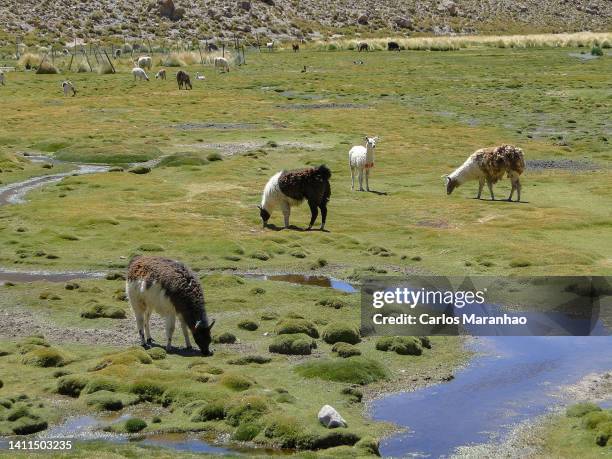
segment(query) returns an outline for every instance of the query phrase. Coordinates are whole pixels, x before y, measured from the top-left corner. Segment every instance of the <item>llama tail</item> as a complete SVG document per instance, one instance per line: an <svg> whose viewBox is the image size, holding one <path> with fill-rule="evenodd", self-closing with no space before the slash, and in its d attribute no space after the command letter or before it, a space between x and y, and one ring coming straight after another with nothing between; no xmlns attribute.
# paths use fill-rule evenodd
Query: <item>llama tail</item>
<svg viewBox="0 0 612 459"><path fill-rule="evenodd" d="M329 168L325 165L324 164L315 168L315 175L316 175L324 180L329 180L331 177L331 172Z"/></svg>

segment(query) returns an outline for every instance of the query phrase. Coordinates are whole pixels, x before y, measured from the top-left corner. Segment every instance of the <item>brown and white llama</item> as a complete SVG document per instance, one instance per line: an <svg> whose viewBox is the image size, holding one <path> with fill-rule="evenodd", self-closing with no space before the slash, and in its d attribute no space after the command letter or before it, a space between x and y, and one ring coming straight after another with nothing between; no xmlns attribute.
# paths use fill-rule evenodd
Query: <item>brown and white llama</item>
<svg viewBox="0 0 612 459"><path fill-rule="evenodd" d="M148 348L153 342L150 332L149 321L152 313L156 312L165 319L165 328L167 341L166 349L171 350L171 343L177 315L181 324L187 349L192 349L189 335L190 331L203 356L213 355L210 349L211 337L211 329L214 324L214 320L210 323L207 317L202 286L197 276L185 265L177 261L161 257L143 256L137 255L130 261L126 283L126 292L135 315L142 346Z"/></svg>
<svg viewBox="0 0 612 459"><path fill-rule="evenodd" d="M508 201L512 201L512 197L516 189L517 193L517 203L521 198L521 187L519 176L523 173L525 166L523 151L518 147L510 145L500 145L502 146L484 148L476 151L458 168L450 174L445 176L447 194L450 195L454 189L465 182L472 180L479 180L479 189L476 199L480 199L485 181L488 186L492 200L494 200L493 185L502 178L506 174L511 181L512 187Z"/></svg>
<svg viewBox="0 0 612 459"><path fill-rule="evenodd" d="M284 216L284 226L288 229L291 208L307 200L311 213L311 218L308 230L312 228L318 216L318 209L321 209L321 231L325 227L327 212L327 204L331 195L330 178L332 173L325 165L291 171L280 171L270 178L265 187L259 209L264 228L266 227L272 213L279 206Z"/></svg>

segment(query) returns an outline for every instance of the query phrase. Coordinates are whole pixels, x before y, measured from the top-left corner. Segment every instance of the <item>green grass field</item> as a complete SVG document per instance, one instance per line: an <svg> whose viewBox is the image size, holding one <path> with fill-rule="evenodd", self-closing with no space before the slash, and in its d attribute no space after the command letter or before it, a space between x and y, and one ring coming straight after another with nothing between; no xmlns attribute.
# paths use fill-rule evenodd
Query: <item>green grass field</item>
<svg viewBox="0 0 612 459"><path fill-rule="evenodd" d="M333 404L349 422L349 430L357 436L381 438L391 427L369 421L362 406L343 392L371 359L380 363L388 378L362 388L367 395L400 388L415 376L418 385L447 375L468 357L458 338L434 338L432 348L419 357L377 352L373 338L357 344L363 356L340 359L321 339L313 356L349 364L347 381L322 381L300 377L294 366L314 357L288 357L273 353L271 363L235 366L228 361L249 355L267 355L277 320L262 320L262 315L273 311L281 318L296 313L312 319L319 330L336 321L359 325L358 297L325 290L207 273L211 271L308 273L355 279L364 273L508 274L513 275L612 274L611 189L610 55L591 60L580 59L582 49L512 49L472 48L454 52L284 52L247 54L247 64L220 75L209 66L189 66L194 90L178 91L172 68L167 81L135 82L124 64L114 76L93 74L41 75L25 72L7 73L7 86L1 87L0 186L35 176L71 169L63 163L48 170L23 159L19 152L42 153L66 161L110 164L127 170L73 177L28 193L28 203L0 207L0 267L15 270L66 270L121 271L134 253L150 253L179 259L201 272L210 315L217 319L215 334L230 332L239 337L239 344L217 344L218 353L204 365L222 369L223 374L194 370L200 358L175 355L145 364L132 355L102 369L94 369L105 354L125 351L124 341L138 342L127 303L120 298L121 280L88 280L72 291L59 284L1 286L0 307L34 313L61 330L95 328L125 332L117 346L107 342L95 346L46 337L65 361L64 368L86 383L98 376L117 382L111 395L127 404L135 393L144 406L160 407L173 381L188 380L182 392L168 394L159 426L144 415L148 431L207 431L274 447L295 440L308 450L326 434L315 418L322 404ZM256 207L267 179L278 170L326 163L333 172L327 232L263 229ZM524 202L474 200L478 183L467 183L447 197L441 176L451 172L478 148L505 143L520 145L528 160L547 160L548 167L527 169L522 177ZM1 346L9 353L0 360L3 384L0 397L14 397L24 393L43 404L40 415L53 423L68 413L90 412L97 401L57 395L56 369L27 365L18 339L5 339ZM351 192L347 152L367 135L380 137L368 193ZM193 401L225 401L227 413L245 401L262 404L263 416L193 422L184 408ZM97 302L126 310L128 319L82 319L80 311ZM160 164L144 175L128 173L129 163L164 157ZM291 223L305 229L310 217L307 205L293 210ZM106 454L138 454L139 446L104 445ZM329 453L339 455L370 454L364 445L357 447L340 446ZM63 97L60 82L71 78L78 90L78 97ZM139 381L159 383L148 399L137 389ZM336 310L317 303L322 298L341 299L347 306ZM242 319L256 320L261 328L249 332L237 326ZM507 197L511 187L506 179L495 187L497 198ZM59 399L68 401L50 415L45 410ZM280 226L283 215L275 213L270 221ZM206 81L195 81L196 70L206 74ZM174 335L178 346L182 340L180 329ZM2 433L12 425L0 420Z"/></svg>

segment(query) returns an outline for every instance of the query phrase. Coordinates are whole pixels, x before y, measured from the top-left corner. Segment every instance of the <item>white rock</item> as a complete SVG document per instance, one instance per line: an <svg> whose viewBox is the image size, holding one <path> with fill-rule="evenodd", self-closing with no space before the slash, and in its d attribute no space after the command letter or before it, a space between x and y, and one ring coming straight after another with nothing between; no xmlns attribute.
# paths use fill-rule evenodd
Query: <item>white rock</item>
<svg viewBox="0 0 612 459"><path fill-rule="evenodd" d="M342 417L332 406L328 405L324 405L321 409L318 414L318 419L322 424L328 428L347 427L347 423Z"/></svg>

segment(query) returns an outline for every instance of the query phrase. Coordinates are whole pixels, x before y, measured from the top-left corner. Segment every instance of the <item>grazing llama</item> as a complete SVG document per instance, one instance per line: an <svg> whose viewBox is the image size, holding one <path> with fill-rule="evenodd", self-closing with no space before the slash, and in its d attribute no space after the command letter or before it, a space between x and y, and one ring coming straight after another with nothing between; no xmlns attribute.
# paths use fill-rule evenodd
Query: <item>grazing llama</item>
<svg viewBox="0 0 612 459"><path fill-rule="evenodd" d="M363 178L365 170L366 190L370 192L369 185L369 177L370 169L374 167L374 151L379 137L369 137L365 136L365 146L360 145L352 147L349 153L349 164L351 171L351 179L352 181L351 190L354 190L355 180L355 172L358 171L359 191L364 191L363 186Z"/></svg>
<svg viewBox="0 0 612 459"><path fill-rule="evenodd" d="M166 70L162 68L156 73L155 78L157 79L166 80L166 75L167 77Z"/></svg>
<svg viewBox="0 0 612 459"><path fill-rule="evenodd" d="M132 73L134 77L134 81L139 80L144 80L149 81L149 78L144 69L143 69L139 67L135 67L132 69Z"/></svg>
<svg viewBox="0 0 612 459"><path fill-rule="evenodd" d="M511 181L512 187L508 201L512 201L512 197L515 190L517 191L517 203L521 198L521 186L519 178L525 168L524 155L522 150L516 146L508 145L501 145L501 146L485 148L476 151L458 168L450 174L445 176L446 187L447 195L450 195L454 189L467 181L474 180L479 180L479 187L476 199L480 199L483 188L486 180L491 196L491 200L495 200L493 190L493 185L503 177L505 173Z"/></svg>
<svg viewBox="0 0 612 459"><path fill-rule="evenodd" d="M222 57L215 57L214 61L214 65L215 69L220 69L224 71L224 72L228 72L230 71L229 64L228 60L226 58Z"/></svg>
<svg viewBox="0 0 612 459"><path fill-rule="evenodd" d="M267 41L266 46L268 50L269 51L273 51L274 47L274 41L270 42L268 42Z"/></svg>
<svg viewBox="0 0 612 459"><path fill-rule="evenodd" d="M293 45L292 43L292 48L294 52L298 52L300 51L300 47L299 44L295 43Z"/></svg>
<svg viewBox="0 0 612 459"><path fill-rule="evenodd" d="M368 44L364 42L360 42L359 44L358 42L358 52L362 52L363 51L368 52L369 50L369 46Z"/></svg>
<svg viewBox="0 0 612 459"><path fill-rule="evenodd" d="M306 199L311 210L311 218L308 230L312 228L318 216L318 209L321 209L321 230L323 231L325 226L327 213L327 204L331 195L331 189L329 181L332 172L324 165L313 168L308 168L291 171L281 171L270 178L265 187L259 209L264 228L266 227L274 209L280 207L284 217L284 227L288 229L291 207L298 205Z"/></svg>
<svg viewBox="0 0 612 459"><path fill-rule="evenodd" d="M396 42L391 42L393 41L389 42L388 43L388 51L397 51L399 52L401 50L400 45Z"/></svg>
<svg viewBox="0 0 612 459"><path fill-rule="evenodd" d="M143 56L138 58L137 62L137 66L143 69L146 69L151 70L152 66L152 58L148 56Z"/></svg>
<svg viewBox="0 0 612 459"><path fill-rule="evenodd" d="M74 85L71 81L67 80L66 80L62 82L62 87L64 96L70 95L68 94L71 93L73 97L76 96L77 91Z"/></svg>
<svg viewBox="0 0 612 459"><path fill-rule="evenodd" d="M187 89L191 90L192 89L192 85L190 81L190 77L187 73L182 70L181 70L177 72L176 77L179 90L183 89Z"/></svg>
<svg viewBox="0 0 612 459"><path fill-rule="evenodd" d="M206 79L206 77L198 72L196 72L196 79L202 81Z"/></svg>
<svg viewBox="0 0 612 459"><path fill-rule="evenodd" d="M205 309L203 290L198 277L190 269L180 262L160 257L143 256L137 255L129 263L126 285L126 292L135 315L142 346L148 348L153 342L150 332L149 320L152 313L156 312L165 319L165 328L167 341L166 348L169 352L172 348L171 343L177 315L181 324L187 349L192 349L189 335L190 331L203 355L208 356L213 354L210 349L211 337L211 329L215 321L209 322Z"/></svg>
<svg viewBox="0 0 612 459"><path fill-rule="evenodd" d="M3 87L5 84L5 75L3 71L1 69L0 72L0 83Z"/></svg>

